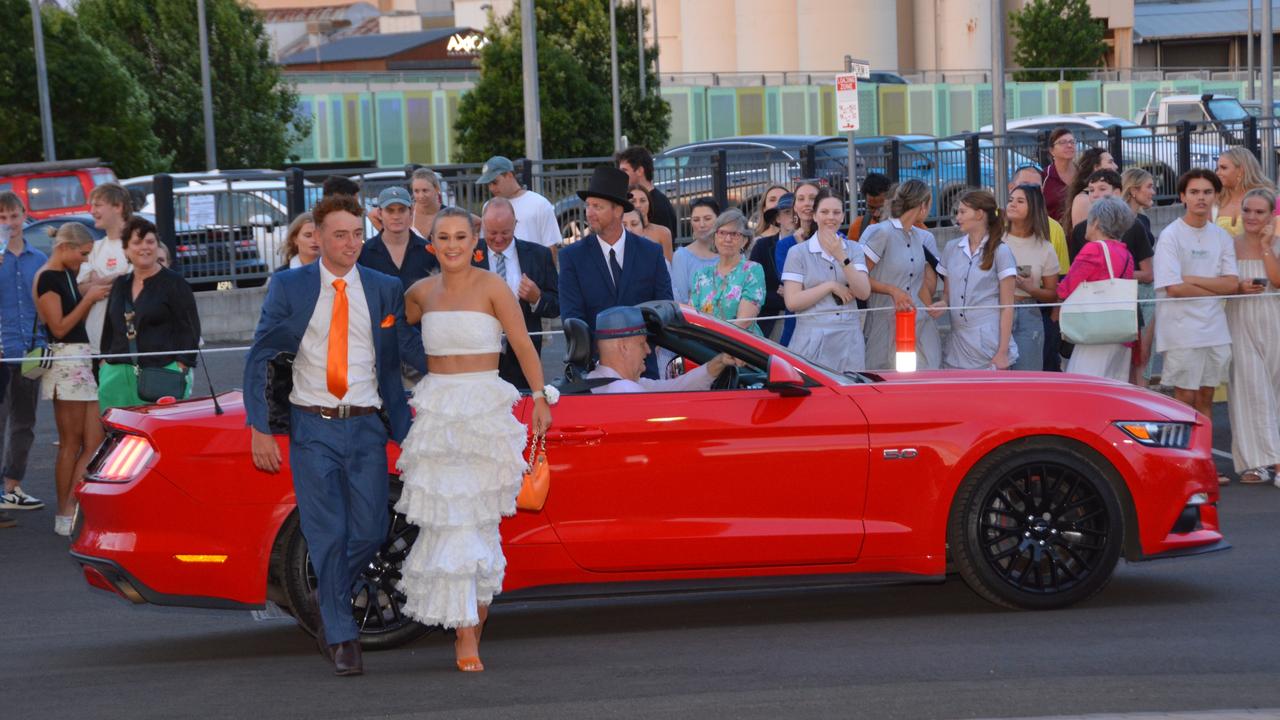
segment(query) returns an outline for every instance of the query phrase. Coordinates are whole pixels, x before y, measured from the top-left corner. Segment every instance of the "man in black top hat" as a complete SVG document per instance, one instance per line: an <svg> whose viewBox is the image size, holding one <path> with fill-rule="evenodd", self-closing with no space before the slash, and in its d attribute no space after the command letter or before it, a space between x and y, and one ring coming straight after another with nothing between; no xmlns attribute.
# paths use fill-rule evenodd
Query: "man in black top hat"
<svg viewBox="0 0 1280 720"><path fill-rule="evenodd" d="M625 230L622 225L622 214L633 209L628 196L628 178L624 172L612 167L596 167L587 189L577 192L586 204L586 218L592 234L562 250L560 256L559 292L562 318L580 318L594 331L597 314L608 308L620 305L634 305L654 300L673 298L671 282L660 245ZM656 361L651 355L646 364L646 377L657 378Z"/></svg>

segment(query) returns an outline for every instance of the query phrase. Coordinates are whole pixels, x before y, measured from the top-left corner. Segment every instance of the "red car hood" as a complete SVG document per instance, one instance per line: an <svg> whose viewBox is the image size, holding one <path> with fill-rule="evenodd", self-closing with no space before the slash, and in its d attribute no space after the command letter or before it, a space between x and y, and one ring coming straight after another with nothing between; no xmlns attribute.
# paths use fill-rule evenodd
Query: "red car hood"
<svg viewBox="0 0 1280 720"><path fill-rule="evenodd" d="M1197 414L1193 408L1161 394L1126 383L1092 376L1066 373L975 370L934 370L907 373L888 371L867 374L882 379L886 385L903 386L935 385L940 388L947 387L982 385L1000 393L1001 398L1030 397L1056 390L1095 396L1100 403L1126 403L1134 406L1134 419L1144 419L1149 412L1174 422L1197 422Z"/></svg>

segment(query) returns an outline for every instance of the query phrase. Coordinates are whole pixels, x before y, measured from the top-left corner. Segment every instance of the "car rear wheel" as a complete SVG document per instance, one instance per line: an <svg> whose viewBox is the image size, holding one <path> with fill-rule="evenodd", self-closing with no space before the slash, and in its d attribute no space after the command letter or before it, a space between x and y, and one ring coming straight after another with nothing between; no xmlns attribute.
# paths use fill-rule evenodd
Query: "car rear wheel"
<svg viewBox="0 0 1280 720"><path fill-rule="evenodd" d="M1025 441L1001 448L977 464L961 486L952 508L948 531L948 548L957 570L972 589L994 604L1020 609L1054 609L1080 602L1100 591L1111 577L1123 547L1123 514L1116 491L1096 461L1068 445L1047 441Z"/></svg>
<svg viewBox="0 0 1280 720"><path fill-rule="evenodd" d="M395 648L413 641L431 632L434 628L420 624L401 612L407 597L395 587L401 576L400 570L420 530L393 509L401 489L400 481L393 477L390 482L388 534L378 554L357 580L352 597L351 609L359 631L362 647L373 650ZM289 523L284 566L284 587L292 613L301 627L313 636L317 631L319 611L312 594L316 586L315 574L310 563L306 542L298 523Z"/></svg>

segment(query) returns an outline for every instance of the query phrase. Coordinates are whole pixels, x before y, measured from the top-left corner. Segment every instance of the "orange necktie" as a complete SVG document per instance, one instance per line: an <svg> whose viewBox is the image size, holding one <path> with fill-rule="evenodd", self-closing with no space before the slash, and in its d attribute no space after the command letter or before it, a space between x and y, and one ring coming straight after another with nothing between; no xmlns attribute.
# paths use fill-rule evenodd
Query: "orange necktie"
<svg viewBox="0 0 1280 720"><path fill-rule="evenodd" d="M327 386L329 391L340 400L346 395L348 387L347 381L348 371L348 302L345 294L346 280L336 279L333 283L335 291L328 342L326 365Z"/></svg>

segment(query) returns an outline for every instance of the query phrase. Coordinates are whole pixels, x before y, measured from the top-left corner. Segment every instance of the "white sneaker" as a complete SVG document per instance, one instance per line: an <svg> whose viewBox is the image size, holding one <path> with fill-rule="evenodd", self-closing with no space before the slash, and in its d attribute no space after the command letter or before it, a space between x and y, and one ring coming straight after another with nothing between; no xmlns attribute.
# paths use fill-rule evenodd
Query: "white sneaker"
<svg viewBox="0 0 1280 720"><path fill-rule="evenodd" d="M19 485L11 491L0 494L0 510L38 510L44 508L44 503L37 498L27 495Z"/></svg>
<svg viewBox="0 0 1280 720"><path fill-rule="evenodd" d="M74 515L55 515L54 532L58 535L68 537L72 534L74 519Z"/></svg>

